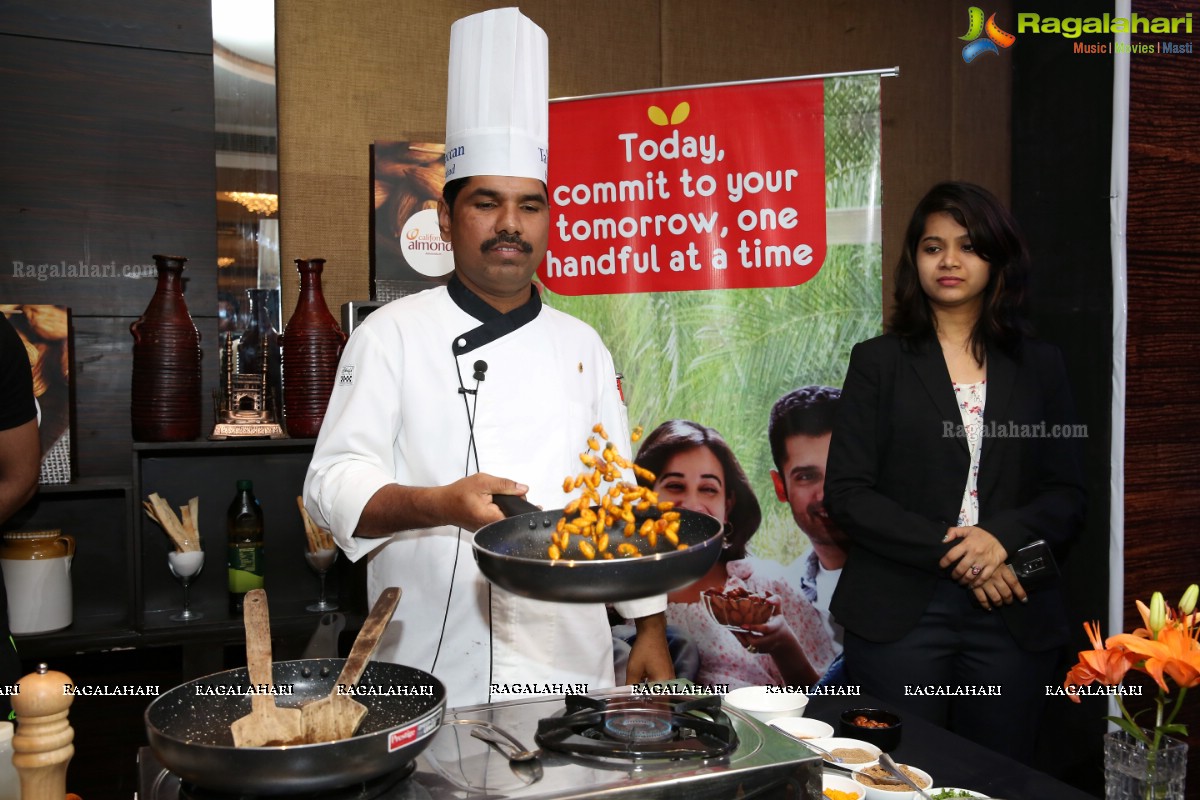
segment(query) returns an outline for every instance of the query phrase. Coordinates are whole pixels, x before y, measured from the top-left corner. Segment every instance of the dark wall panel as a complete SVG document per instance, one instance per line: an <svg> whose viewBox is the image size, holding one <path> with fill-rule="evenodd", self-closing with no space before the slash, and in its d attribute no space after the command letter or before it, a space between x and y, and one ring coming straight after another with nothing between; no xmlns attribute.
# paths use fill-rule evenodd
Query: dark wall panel
<svg viewBox="0 0 1200 800"><path fill-rule="evenodd" d="M1194 53L1135 55L1130 58L1128 250L1128 315L1125 514L1126 558L1125 562L1126 630L1142 625L1132 600L1149 600L1153 591L1162 591L1170 603L1177 602L1184 588L1200 574L1200 554L1195 545L1195 521L1200 514L1200 463L1196 460L1195 432L1200 421L1200 355L1195 341L1197 309L1200 305L1200 238L1195 187L1200 184L1200 98L1194 88L1200 84L1200 61ZM1142 16L1180 16L1193 10L1193 5L1167 0L1138 0L1137 9ZM1193 703L1181 715L1191 731L1190 746L1199 747L1200 709ZM1200 36L1135 36L1133 42L1153 44L1165 39L1200 45ZM1189 761L1188 787L1200 786L1200 760Z"/></svg>
<svg viewBox="0 0 1200 800"><path fill-rule="evenodd" d="M0 32L36 37L196 53L211 55L211 11L209 3L192 0L176 0L166 3L143 0L124 0L120 3L100 2L93 0L4 0L0 5Z"/></svg>
<svg viewBox="0 0 1200 800"><path fill-rule="evenodd" d="M129 473L131 353L130 323L145 310L155 290L154 252L186 256L185 295L204 339L204 425L211 425L210 389L217 384L215 176L210 4L205 0L180 0L169 3L127 0L116 6L73 0L50 2L0 2L0 104L9 114L0 134L0 303L54 303L72 308L74 347L74 434L76 478L121 477Z"/></svg>
<svg viewBox="0 0 1200 800"><path fill-rule="evenodd" d="M147 299L137 276L154 275L152 253L163 252L191 257L189 297L198 309L215 310L215 182L211 57L0 35L8 66L0 74L6 107L21 109L0 131L0 265L7 280L1 290L6 302L57 302L71 305L77 314L110 313L125 316L141 314ZM48 280L39 280L33 271L45 263ZM71 277L71 271L100 277Z"/></svg>

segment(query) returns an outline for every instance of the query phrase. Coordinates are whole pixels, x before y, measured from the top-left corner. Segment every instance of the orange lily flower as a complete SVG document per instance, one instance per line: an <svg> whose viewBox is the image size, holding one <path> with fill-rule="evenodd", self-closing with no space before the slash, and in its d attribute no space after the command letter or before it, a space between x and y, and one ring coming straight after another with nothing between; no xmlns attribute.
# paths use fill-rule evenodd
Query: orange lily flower
<svg viewBox="0 0 1200 800"><path fill-rule="evenodd" d="M1145 627L1136 629L1132 634L1116 634L1101 643L1098 623L1083 623L1094 650L1079 652L1080 662L1069 671L1064 686L1068 688L1097 682L1109 686L1120 684L1130 668L1151 676L1159 688L1154 727L1148 732L1126 708L1119 694L1115 699L1122 716L1107 718L1155 753L1164 736L1180 734L1186 736L1188 727L1175 721L1188 688L1200 686L1200 613L1197 609L1200 585L1192 583L1184 593L1177 608L1169 608L1160 592L1154 592L1150 605L1136 600L1136 605ZM1175 699L1171 699L1166 677L1170 677L1181 689ZM1078 696L1070 695L1073 701L1080 702Z"/></svg>
<svg viewBox="0 0 1200 800"><path fill-rule="evenodd" d="M1154 634L1151 629L1150 616L1150 609L1142 600L1135 600L1135 605L1141 617L1145 627L1135 629L1131 635L1146 639L1154 639Z"/></svg>
<svg viewBox="0 0 1200 800"><path fill-rule="evenodd" d="M1152 677L1164 692L1170 691L1163 677L1164 671L1181 687L1192 688L1200 684L1200 646L1193 632L1183 625L1169 624L1160 631L1157 639L1148 639L1136 635L1120 634L1110 637L1106 643L1109 648L1118 647L1135 656L1137 661L1144 662L1138 667Z"/></svg>
<svg viewBox="0 0 1200 800"><path fill-rule="evenodd" d="M1103 685L1119 685L1135 661L1125 651L1112 647L1112 638L1107 644L1101 640L1099 622L1084 622L1084 628L1094 648L1093 650L1079 652L1079 663L1069 670L1063 687L1090 685L1097 682ZM1079 698L1071 692L1068 696L1076 703L1080 702Z"/></svg>

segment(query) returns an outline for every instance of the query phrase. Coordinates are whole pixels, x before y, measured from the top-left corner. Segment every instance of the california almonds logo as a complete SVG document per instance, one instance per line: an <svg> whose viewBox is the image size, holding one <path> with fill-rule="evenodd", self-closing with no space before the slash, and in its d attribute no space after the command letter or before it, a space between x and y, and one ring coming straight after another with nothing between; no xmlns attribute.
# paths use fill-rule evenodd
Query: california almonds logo
<svg viewBox="0 0 1200 800"><path fill-rule="evenodd" d="M969 64L982 54L989 53L999 55L1001 50L1010 48L1016 40L1015 36L1003 30L996 24L994 13L985 20L984 13L981 8L973 6L968 9L968 32L958 39L969 43L964 47L962 54L965 63Z"/></svg>

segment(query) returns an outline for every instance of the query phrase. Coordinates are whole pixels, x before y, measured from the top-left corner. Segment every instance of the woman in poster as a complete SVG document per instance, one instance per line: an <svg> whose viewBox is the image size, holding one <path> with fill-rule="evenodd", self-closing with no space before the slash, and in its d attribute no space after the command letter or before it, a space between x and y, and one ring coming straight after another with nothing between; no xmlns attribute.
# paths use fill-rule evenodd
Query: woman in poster
<svg viewBox="0 0 1200 800"><path fill-rule="evenodd" d="M1068 639L1066 612L1056 575L1044 587L1022 586L1009 563L1020 548L1043 539L1061 559L1079 529L1085 502L1071 396L1059 349L1029 337L1021 312L1028 275L1028 254L1012 216L988 191L967 183L945 183L935 186L917 206L908 227L896 276L895 309L885 335L854 346L831 439L825 486L826 503L852 543L830 610L844 629L844 657L849 680L890 705L919 714L984 745L1029 762L1047 686L1061 681L1054 671L1060 650Z"/></svg>
<svg viewBox="0 0 1200 800"><path fill-rule="evenodd" d="M798 589L772 573L767 564L747 554L747 545L761 523L761 509L746 476L728 444L716 430L689 420L671 420L654 429L642 442L635 462L657 476L652 486L661 500L673 501L676 506L711 515L724 523L725 543L721 557L700 581L668 595L667 624L699 647L700 665L696 681L703 685L729 684L730 688L751 685L813 685L835 658L819 612ZM740 611L754 605L756 623Z"/></svg>

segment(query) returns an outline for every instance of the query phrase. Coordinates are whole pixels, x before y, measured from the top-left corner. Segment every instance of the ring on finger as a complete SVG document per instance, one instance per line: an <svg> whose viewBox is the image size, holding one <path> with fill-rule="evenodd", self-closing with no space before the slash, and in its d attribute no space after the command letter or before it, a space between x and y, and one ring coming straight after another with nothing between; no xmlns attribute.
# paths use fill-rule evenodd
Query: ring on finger
<svg viewBox="0 0 1200 800"><path fill-rule="evenodd" d="M970 573L974 576L978 576L982 571L983 568L977 565L973 565L970 569Z"/></svg>

